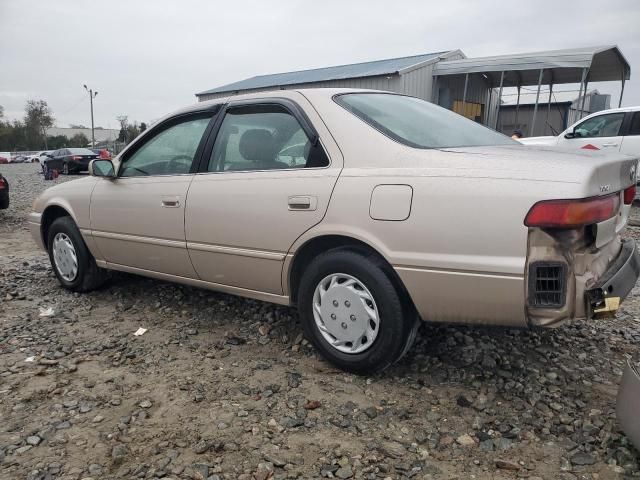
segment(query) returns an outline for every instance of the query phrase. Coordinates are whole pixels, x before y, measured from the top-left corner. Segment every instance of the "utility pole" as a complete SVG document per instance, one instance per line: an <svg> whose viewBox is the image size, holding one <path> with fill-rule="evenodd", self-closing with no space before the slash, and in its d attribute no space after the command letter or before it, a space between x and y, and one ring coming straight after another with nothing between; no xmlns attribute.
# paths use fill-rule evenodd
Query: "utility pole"
<svg viewBox="0 0 640 480"><path fill-rule="evenodd" d="M97 96L98 92L96 90L95 93L92 89L88 88L86 84L84 86L85 90L89 93L90 98L91 118L91 124L92 148L95 148L94 123L93 104L93 99Z"/></svg>

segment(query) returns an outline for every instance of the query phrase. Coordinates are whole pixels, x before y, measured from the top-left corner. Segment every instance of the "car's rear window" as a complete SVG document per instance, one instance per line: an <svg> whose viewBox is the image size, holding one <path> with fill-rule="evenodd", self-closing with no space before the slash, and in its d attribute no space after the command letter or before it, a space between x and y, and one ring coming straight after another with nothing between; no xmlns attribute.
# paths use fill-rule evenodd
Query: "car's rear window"
<svg viewBox="0 0 640 480"><path fill-rule="evenodd" d="M82 148L71 148L67 149L73 154L78 155L94 155L96 154L92 151L88 149Z"/></svg>
<svg viewBox="0 0 640 480"><path fill-rule="evenodd" d="M377 93L352 93L335 96L336 102L384 134L395 140L411 147L429 149L519 144L519 143L504 135L479 124L451 111L417 98L393 94Z"/></svg>

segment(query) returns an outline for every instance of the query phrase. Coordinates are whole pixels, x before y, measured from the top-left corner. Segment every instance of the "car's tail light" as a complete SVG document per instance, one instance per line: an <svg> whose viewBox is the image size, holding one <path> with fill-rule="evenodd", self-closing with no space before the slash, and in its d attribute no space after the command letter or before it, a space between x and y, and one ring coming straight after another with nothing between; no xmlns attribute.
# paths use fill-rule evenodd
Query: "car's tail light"
<svg viewBox="0 0 640 480"><path fill-rule="evenodd" d="M620 196L618 192L607 196L568 200L547 200L536 203L529 211L524 222L527 227L555 228L571 228L598 223L608 219L616 215L620 206Z"/></svg>
<svg viewBox="0 0 640 480"><path fill-rule="evenodd" d="M636 194L636 185L634 184L624 190L624 205L628 205L632 204Z"/></svg>
<svg viewBox="0 0 640 480"><path fill-rule="evenodd" d="M4 178L0 178L0 189L2 189L6 188L6 182Z"/></svg>

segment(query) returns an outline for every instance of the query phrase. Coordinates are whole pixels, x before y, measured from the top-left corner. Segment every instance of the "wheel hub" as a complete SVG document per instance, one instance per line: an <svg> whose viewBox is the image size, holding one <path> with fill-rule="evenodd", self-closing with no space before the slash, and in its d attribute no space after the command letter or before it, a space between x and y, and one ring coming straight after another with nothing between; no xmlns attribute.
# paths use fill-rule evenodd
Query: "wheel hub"
<svg viewBox="0 0 640 480"><path fill-rule="evenodd" d="M73 244L69 236L61 232L55 235L52 248L53 252L54 264L58 272L63 279L67 281L72 281L76 278L78 271L78 266L77 255Z"/></svg>
<svg viewBox="0 0 640 480"><path fill-rule="evenodd" d="M379 328L379 319L378 310L372 295L363 283L354 277L346 274L333 274L324 278L318 285L314 293L313 311L316 324L325 340L336 349L344 353L361 353L371 346L378 334Z"/></svg>

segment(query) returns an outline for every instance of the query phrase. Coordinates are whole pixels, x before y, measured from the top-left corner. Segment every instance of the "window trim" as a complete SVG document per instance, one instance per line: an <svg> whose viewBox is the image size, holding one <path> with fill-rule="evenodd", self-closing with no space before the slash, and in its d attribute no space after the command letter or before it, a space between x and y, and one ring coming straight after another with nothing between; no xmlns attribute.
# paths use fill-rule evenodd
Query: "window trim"
<svg viewBox="0 0 640 480"><path fill-rule="evenodd" d="M217 104L207 109L181 113L170 117L155 125L123 152L123 155L119 163L116 178L120 180L158 177L179 176L192 175L197 173L197 168L200 163L202 154L209 134L219 116L221 104ZM209 121L202 135L194 156L189 172L185 173L154 174L150 175L129 176L125 177L121 175L123 167L126 163L137 151L164 131L174 126L187 121L200 119L201 118L209 118Z"/></svg>
<svg viewBox="0 0 640 480"><path fill-rule="evenodd" d="M200 162L195 173L199 175L247 173L260 172L282 172L295 171L300 172L327 169L332 166L332 160L323 144L322 140L316 130L306 113L298 103L288 98L280 97L268 97L266 98L260 98L240 100L231 100L224 104L220 110L210 132L204 149L200 158ZM277 169L218 171L208 171L208 164L223 121L228 111L235 108L246 107L251 106L277 106L283 108L296 119L309 138L315 148L321 148L329 162L326 166L305 168L293 167L284 169Z"/></svg>

